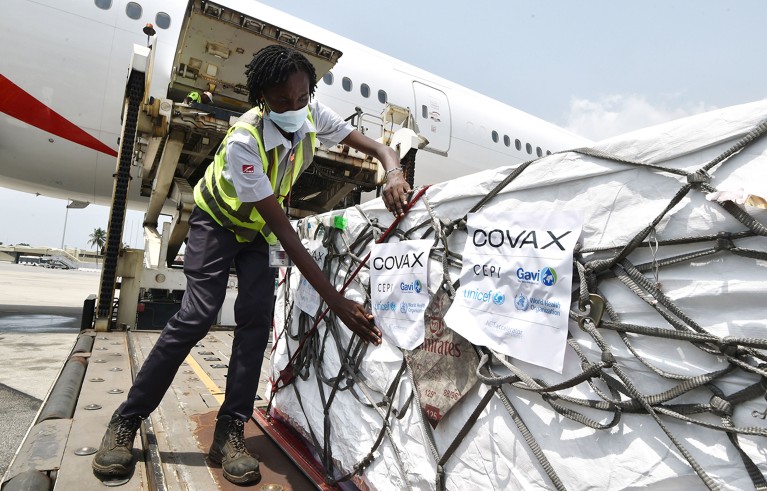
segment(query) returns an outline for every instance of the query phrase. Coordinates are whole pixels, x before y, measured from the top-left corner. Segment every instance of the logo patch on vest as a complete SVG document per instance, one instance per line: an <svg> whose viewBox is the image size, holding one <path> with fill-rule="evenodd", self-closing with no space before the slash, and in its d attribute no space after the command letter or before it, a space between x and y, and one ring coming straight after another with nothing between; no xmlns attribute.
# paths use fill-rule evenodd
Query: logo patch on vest
<svg viewBox="0 0 767 491"><path fill-rule="evenodd" d="M251 165L245 164L243 165L242 166L242 173L245 174L252 174L255 172L254 165L250 164Z"/></svg>

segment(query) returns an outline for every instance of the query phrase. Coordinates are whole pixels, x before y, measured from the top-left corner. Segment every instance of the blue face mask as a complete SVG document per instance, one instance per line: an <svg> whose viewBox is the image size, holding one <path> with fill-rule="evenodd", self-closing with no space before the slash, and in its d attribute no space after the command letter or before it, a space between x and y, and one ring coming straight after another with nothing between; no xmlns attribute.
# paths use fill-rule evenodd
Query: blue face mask
<svg viewBox="0 0 767 491"><path fill-rule="evenodd" d="M269 118L279 127L287 133L293 133L299 130L303 125L307 118L307 105L298 110L292 111L287 111L280 113L275 112L270 109ZM265 107L269 108L268 103Z"/></svg>

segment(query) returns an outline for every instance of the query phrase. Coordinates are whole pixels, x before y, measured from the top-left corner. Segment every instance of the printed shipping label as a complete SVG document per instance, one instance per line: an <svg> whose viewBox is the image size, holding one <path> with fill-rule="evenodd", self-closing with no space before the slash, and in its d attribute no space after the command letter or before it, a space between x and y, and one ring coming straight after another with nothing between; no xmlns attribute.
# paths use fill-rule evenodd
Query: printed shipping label
<svg viewBox="0 0 767 491"><path fill-rule="evenodd" d="M450 305L449 296L441 289L432 299L425 314L426 331L423 346L406 354L407 361L411 366L422 409L427 420L435 428L448 411L458 403L477 382L476 372L479 361L478 355L470 343L454 331L446 328L443 318Z"/></svg>
<svg viewBox="0 0 767 491"><path fill-rule="evenodd" d="M321 304L321 297L302 275L299 280L299 284L296 290L295 299L295 305L303 311L312 316L316 316ZM323 268L327 250L322 244L321 240L311 239L313 240L305 239L301 241L307 251L313 258L321 270Z"/></svg>
<svg viewBox="0 0 767 491"><path fill-rule="evenodd" d="M434 241L429 240L409 240L400 242L377 244L373 245L369 261L370 269L370 282L372 309L376 323L381 329L385 336L397 346L404 349L414 349L424 341L424 313L429 300L427 284L427 267L429 251Z"/></svg>
<svg viewBox="0 0 767 491"><path fill-rule="evenodd" d="M468 235L464 251L460 285L453 303L445 317L446 324L471 342L527 362L562 372L566 342L572 275L572 252L582 228L582 217L576 212L506 213L487 212L468 214L467 225Z"/></svg>

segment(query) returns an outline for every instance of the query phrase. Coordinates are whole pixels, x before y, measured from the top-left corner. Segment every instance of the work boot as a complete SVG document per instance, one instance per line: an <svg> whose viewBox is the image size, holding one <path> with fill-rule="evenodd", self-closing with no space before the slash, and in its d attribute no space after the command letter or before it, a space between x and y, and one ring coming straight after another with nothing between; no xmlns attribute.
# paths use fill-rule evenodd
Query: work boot
<svg viewBox="0 0 767 491"><path fill-rule="evenodd" d="M133 468L133 458L132 451L134 439L142 420L139 416L135 416L127 418L120 416L116 410L111 419L98 451L95 455L92 464L92 468L96 473L107 476L125 477L129 475Z"/></svg>
<svg viewBox="0 0 767 491"><path fill-rule="evenodd" d="M249 454L244 444L244 422L227 415L223 415L218 418L215 429L213 442L207 455L211 461L222 466L224 476L229 481L238 484L245 484L258 481L261 477L258 460Z"/></svg>

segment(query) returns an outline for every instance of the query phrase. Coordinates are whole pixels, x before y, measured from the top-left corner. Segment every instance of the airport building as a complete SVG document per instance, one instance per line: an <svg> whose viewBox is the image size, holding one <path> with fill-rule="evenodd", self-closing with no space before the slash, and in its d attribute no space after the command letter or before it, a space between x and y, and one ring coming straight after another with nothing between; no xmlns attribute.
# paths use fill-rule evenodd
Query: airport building
<svg viewBox="0 0 767 491"><path fill-rule="evenodd" d="M0 262L6 262L51 268L68 269L98 268L102 260L102 256L95 251L76 248L55 248L40 246L8 245L0 245Z"/></svg>

